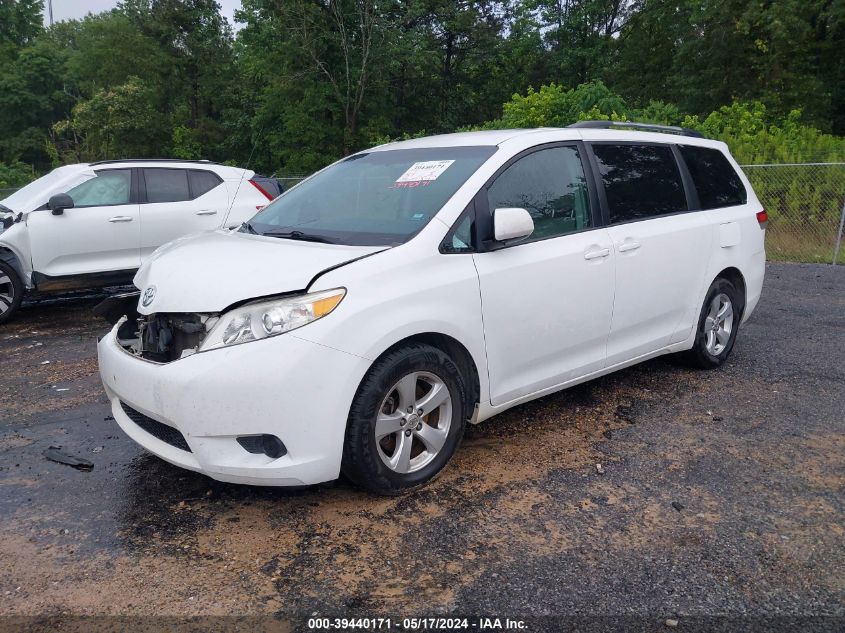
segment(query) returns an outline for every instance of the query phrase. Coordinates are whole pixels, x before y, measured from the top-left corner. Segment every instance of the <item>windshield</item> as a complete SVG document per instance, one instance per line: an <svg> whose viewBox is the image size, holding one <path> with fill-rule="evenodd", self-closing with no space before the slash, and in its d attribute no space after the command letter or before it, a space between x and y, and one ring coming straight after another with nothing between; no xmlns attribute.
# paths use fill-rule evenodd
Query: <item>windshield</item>
<svg viewBox="0 0 845 633"><path fill-rule="evenodd" d="M80 172L78 166L64 166L55 169L18 190L5 199L0 200L0 204L15 212L25 212L30 211L46 201L50 194L55 193L57 188L63 183L67 186L94 176L93 171Z"/></svg>
<svg viewBox="0 0 845 633"><path fill-rule="evenodd" d="M423 228L467 179L496 151L496 147L475 146L376 151L354 155L330 167L285 193L255 216L245 229L261 234L298 239L310 239L346 245L397 245L407 241Z"/></svg>

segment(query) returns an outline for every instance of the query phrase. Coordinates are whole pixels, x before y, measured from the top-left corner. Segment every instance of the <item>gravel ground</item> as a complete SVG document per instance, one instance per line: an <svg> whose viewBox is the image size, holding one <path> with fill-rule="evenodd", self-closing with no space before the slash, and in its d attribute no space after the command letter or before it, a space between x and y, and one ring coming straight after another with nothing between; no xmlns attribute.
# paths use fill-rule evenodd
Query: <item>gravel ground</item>
<svg viewBox="0 0 845 633"><path fill-rule="evenodd" d="M845 432L845 267L771 264L761 306L740 333L731 362L715 372L692 371L659 359L518 408L469 430L457 457L439 480L416 494L394 499L374 498L342 482L295 491L227 485L168 465L133 445L112 422L96 373L95 338L107 329L90 314L93 298L29 305L16 321L0 328L0 615L43 618L17 621L0 618L0 626L79 623L73 616L99 614L135 616L272 616L304 629L307 615L416 616L456 614L526 618L529 630L609 628L664 630L677 619L679 630L781 629L843 630L845 626ZM53 444L94 461L94 471L82 472L46 460L41 453Z"/></svg>

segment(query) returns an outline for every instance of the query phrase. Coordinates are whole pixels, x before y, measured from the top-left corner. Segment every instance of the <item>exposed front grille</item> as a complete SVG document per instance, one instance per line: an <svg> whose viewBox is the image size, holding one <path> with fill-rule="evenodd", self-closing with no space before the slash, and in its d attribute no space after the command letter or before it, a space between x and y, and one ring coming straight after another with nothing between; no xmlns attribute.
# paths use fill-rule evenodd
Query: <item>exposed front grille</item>
<svg viewBox="0 0 845 633"><path fill-rule="evenodd" d="M121 407L128 417L137 425L151 435L168 444L184 451L192 452L181 432L174 428L165 424L159 422L145 415L121 402Z"/></svg>
<svg viewBox="0 0 845 633"><path fill-rule="evenodd" d="M196 351L206 335L205 324L200 314L176 314L158 313L141 318L137 321L141 355L145 359L160 363L167 363L180 359L185 351Z"/></svg>

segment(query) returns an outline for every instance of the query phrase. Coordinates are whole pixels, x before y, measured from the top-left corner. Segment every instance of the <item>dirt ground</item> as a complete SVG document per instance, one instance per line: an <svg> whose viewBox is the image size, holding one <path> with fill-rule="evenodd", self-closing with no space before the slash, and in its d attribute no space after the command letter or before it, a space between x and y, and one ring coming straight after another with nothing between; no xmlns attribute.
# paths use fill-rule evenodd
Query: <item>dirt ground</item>
<svg viewBox="0 0 845 633"><path fill-rule="evenodd" d="M172 467L135 446L112 421L96 372L95 341L108 327L90 314L95 298L31 305L0 331L0 615L42 618L4 621L7 627L72 621L78 615L175 616L267 616L304 630L307 616L431 616L457 614L529 618L532 630L558 628L553 617L593 618L660 631L677 619L679 631L696 624L766 622L766 629L843 630L845 616L845 267L771 264L759 310L741 331L730 363L714 372L693 371L659 359L518 408L468 430L464 443L443 476L416 494L388 499L371 496L342 481L302 490L268 489L224 484ZM45 460L41 453L54 444L96 463L89 473Z"/></svg>

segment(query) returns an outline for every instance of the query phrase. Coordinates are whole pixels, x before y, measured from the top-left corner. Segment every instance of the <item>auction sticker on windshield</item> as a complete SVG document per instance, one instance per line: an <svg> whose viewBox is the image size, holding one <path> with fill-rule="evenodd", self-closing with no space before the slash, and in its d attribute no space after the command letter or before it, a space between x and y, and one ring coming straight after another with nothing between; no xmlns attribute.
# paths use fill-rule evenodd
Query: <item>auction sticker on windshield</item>
<svg viewBox="0 0 845 633"><path fill-rule="evenodd" d="M416 162L395 181L398 183L413 182L432 181L436 180L455 160L441 160L439 161L430 161Z"/></svg>

